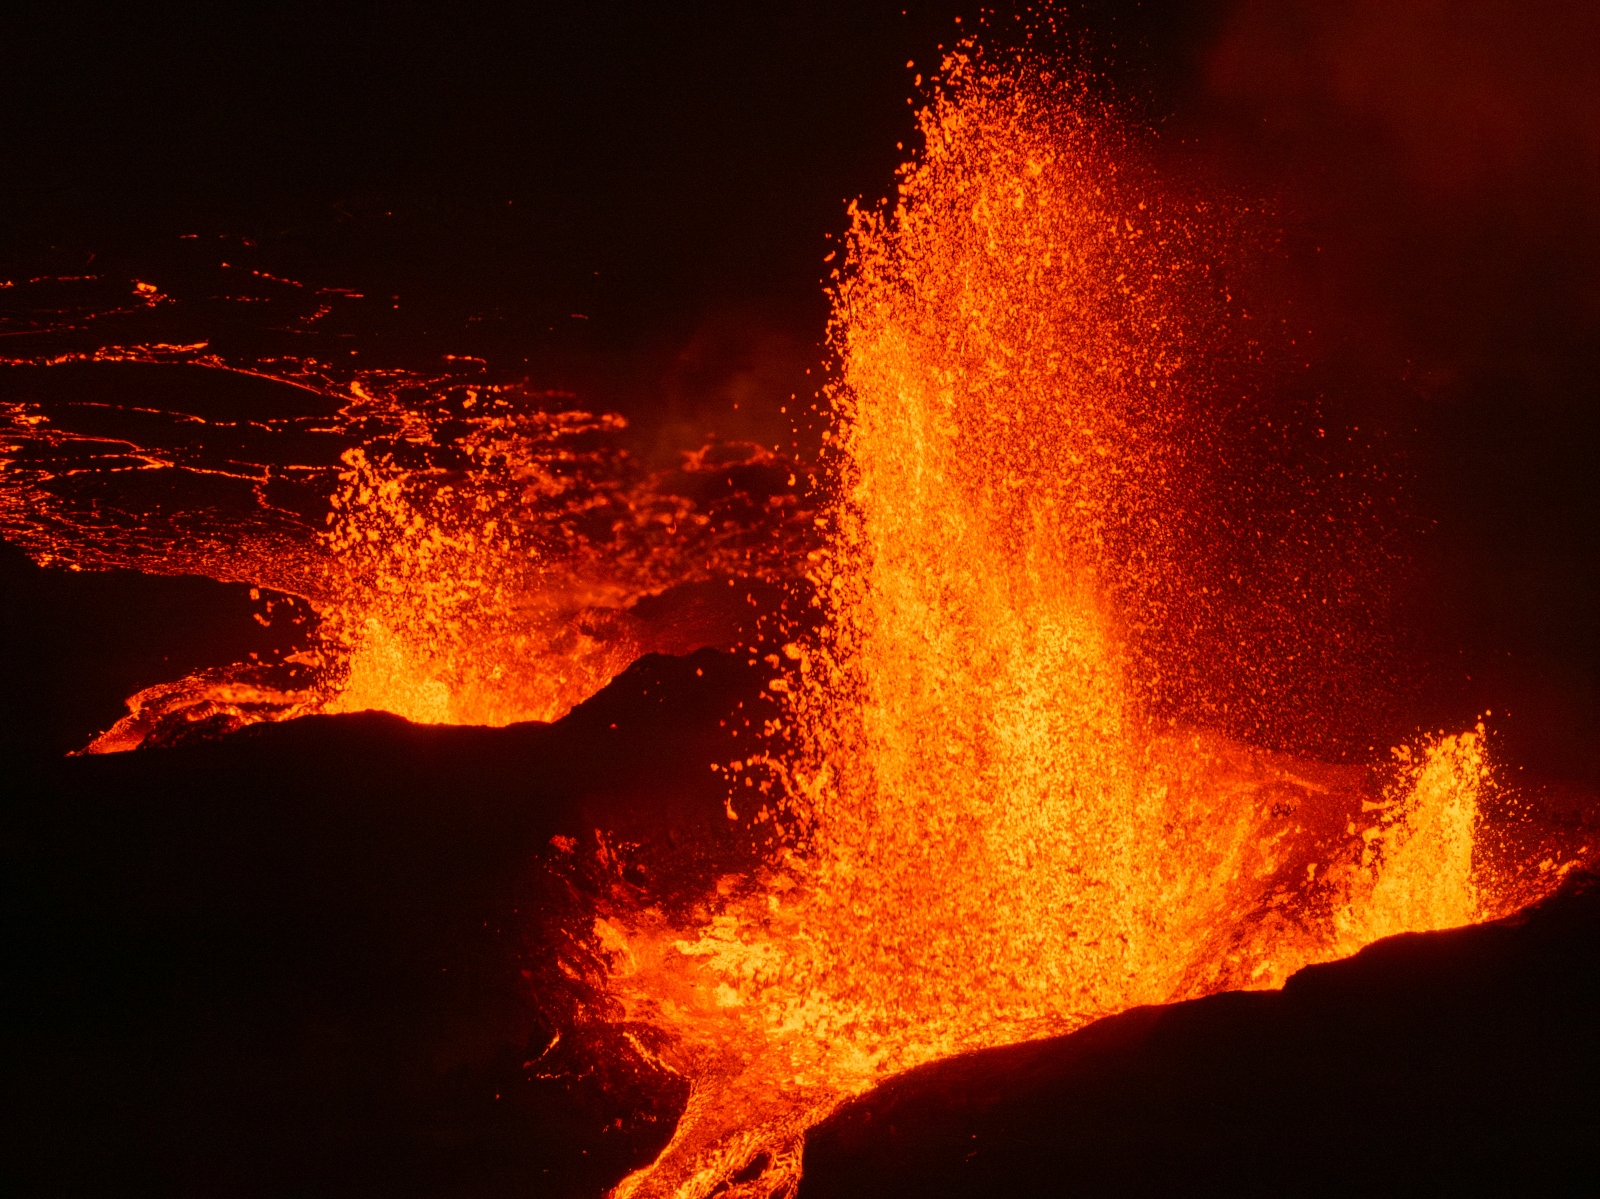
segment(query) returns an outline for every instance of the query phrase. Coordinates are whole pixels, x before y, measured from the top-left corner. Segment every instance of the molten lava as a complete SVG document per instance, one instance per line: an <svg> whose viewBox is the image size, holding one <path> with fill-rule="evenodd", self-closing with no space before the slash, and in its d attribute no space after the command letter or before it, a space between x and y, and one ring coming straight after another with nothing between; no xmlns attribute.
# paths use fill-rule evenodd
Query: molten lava
<svg viewBox="0 0 1600 1199"><path fill-rule="evenodd" d="M1482 728L1400 750L1386 780L1254 749L1156 717L1173 628L1128 629L1130 610L1147 622L1184 568L1171 537L1183 488L1171 439L1191 420L1193 360L1207 349L1194 309L1206 286L1204 214L1160 194L1109 121L1063 85L983 70L960 58L946 63L946 93L922 117L927 151L904 172L893 212L857 212L835 297L837 498L810 574L826 617L821 638L785 648L795 668L771 684L787 701L770 725L768 775L786 794L757 812L787 832L784 856L747 879L729 880L701 928L669 929L653 913L616 914L598 927L630 1014L674 1033L669 1063L694 1081L694 1096L666 1153L617 1188L616 1196L785 1195L797 1183L803 1132L840 1103L893 1073L945 1055L1067 1031L1120 1009L1242 987L1277 987L1294 971L1398 931L1446 928L1494 915L1513 902L1473 857L1481 791L1490 780ZM1235 660L1219 646L1189 645L1220 671Z"/></svg>
<svg viewBox="0 0 1600 1199"><path fill-rule="evenodd" d="M745 590L666 623L641 618L636 601L675 587L782 582L813 533L791 466L760 445L712 442L687 455L679 469L646 471L621 444L624 419L570 409L570 396L501 383L396 372L332 371L314 362L226 363L194 346L126 346L15 364L57 372L106 363L159 373L169 389L199 375L270 380L304 409L241 421L181 407L128 411L89 401L8 406L8 455L0 481L0 528L42 562L72 567L196 574L273 589L258 620L292 618L305 624L299 651L277 662L238 662L153 686L128 699L129 715L94 741L89 752L111 752L312 713L382 709L422 723L504 724L558 718L648 651L679 653L736 640L725 610L744 605Z"/></svg>

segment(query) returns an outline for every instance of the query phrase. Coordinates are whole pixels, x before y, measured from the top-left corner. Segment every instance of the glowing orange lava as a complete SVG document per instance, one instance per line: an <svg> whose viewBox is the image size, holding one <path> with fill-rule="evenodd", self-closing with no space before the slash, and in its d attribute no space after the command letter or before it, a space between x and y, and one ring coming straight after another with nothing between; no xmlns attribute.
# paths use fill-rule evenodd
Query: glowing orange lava
<svg viewBox="0 0 1600 1199"><path fill-rule="evenodd" d="M297 653L277 663L241 662L158 684L128 698L129 714L89 745L89 752L114 752L179 739L192 727L215 733L263 720L379 708L421 723L505 724L558 718L647 652L681 653L737 640L724 609L744 603L745 590L666 622L640 618L636 602L678 586L783 583L815 533L793 468L759 445L711 442L683 456L678 469L645 471L622 446L623 418L573 409L565 394L394 372L330 372L315 363L275 363L271 372L226 364L197 346L127 346L26 364L53 370L98 363L269 380L305 403L306 413L251 421L257 445L235 445L237 419L215 420L182 409L139 411L141 443L117 425L129 415L90 401L53 410L17 403L5 410L9 455L0 471L0 529L45 564L206 576L273 589L260 620L287 596L306 599L316 616Z"/></svg>
<svg viewBox="0 0 1600 1199"><path fill-rule="evenodd" d="M828 620L820 640L785 647L793 666L772 684L788 701L770 726L771 772L787 792L756 816L792 828L786 852L763 872L725 882L703 926L676 930L652 913L618 913L596 927L629 1014L673 1033L667 1064L694 1080L693 1097L668 1150L617 1188L616 1196L787 1195L798 1181L803 1133L842 1101L895 1072L957 1052L1067 1031L1117 1010L1241 987L1277 987L1295 970L1395 932L1450 927L1492 915L1506 902L1473 859L1481 790L1491 780L1481 729L1401 749L1386 778L1274 754L1152 718L1156 665L1121 626L1129 603L1173 589L1171 436L1184 405L1184 369L1203 348L1188 313L1204 275L1202 214L1167 199L1136 171L1116 128L1069 87L947 61L945 94L922 115L926 152L904 172L893 212L857 212L835 300L837 496L811 575Z"/></svg>

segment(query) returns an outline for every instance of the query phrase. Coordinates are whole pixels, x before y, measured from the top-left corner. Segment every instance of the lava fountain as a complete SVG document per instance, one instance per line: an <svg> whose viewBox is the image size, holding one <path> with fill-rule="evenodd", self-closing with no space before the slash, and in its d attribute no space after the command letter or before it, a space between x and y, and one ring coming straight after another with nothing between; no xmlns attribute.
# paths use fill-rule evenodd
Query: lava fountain
<svg viewBox="0 0 1600 1199"><path fill-rule="evenodd" d="M1473 858L1480 792L1490 781L1482 728L1405 747L1381 775L1273 754L1157 716L1173 632L1149 624L1158 600L1184 588L1182 440L1198 427L1197 364L1207 352L1209 210L1161 191L1115 123L1068 83L947 60L943 93L921 116L926 150L903 171L893 211L857 211L833 294L835 495L825 547L810 556L822 632L785 646L764 759L730 766L766 776L756 820L774 825L777 857L745 878L726 878L704 925L674 929L654 911L612 913L596 927L630 1018L653 1022L675 1038L665 1060L695 1085L676 1137L656 1163L621 1183L617 1197L790 1194L806 1127L887 1075L948 1054L1062 1032L1114 1011L1232 988L1279 986L1291 972L1393 932L1454 926L1490 915L1505 901Z"/></svg>

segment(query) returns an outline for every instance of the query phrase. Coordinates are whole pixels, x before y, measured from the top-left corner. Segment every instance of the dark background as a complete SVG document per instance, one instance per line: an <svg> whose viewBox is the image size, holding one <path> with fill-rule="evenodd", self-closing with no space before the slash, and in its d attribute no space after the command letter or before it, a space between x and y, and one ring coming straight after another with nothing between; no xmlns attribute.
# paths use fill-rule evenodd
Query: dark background
<svg viewBox="0 0 1600 1199"><path fill-rule="evenodd" d="M816 385L826 311L821 262L850 197L884 197L911 135L912 78L963 33L983 26L991 44L1049 24L1024 13L908 3L633 5L268 4L194 7L14 3L0 37L0 277L92 268L160 275L183 233L253 239L276 271L396 296L394 353L422 344L526 362L531 376L660 427L769 438L787 427L775 408ZM1283 390L1371 449L1416 533L1397 628L1424 665L1416 722L1459 725L1490 707L1508 759L1545 775L1600 782L1600 637L1596 634L1595 377L1600 317L1600 16L1583 3L1237 2L1059 4L1043 40L1100 73L1098 86L1150 129L1176 168L1207 173L1226 194L1272 211L1285 236L1267 302L1287 313L1305 355Z"/></svg>

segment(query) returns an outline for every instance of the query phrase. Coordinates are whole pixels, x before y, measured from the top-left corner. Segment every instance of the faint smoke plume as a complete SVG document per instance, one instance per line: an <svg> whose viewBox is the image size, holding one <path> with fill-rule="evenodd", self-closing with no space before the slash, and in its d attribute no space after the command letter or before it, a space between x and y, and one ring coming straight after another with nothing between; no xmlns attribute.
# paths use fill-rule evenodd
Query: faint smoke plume
<svg viewBox="0 0 1600 1199"><path fill-rule="evenodd" d="M1396 308L1422 343L1460 365L1488 352L1539 375L1539 359L1568 356L1600 332L1600 224L1594 218L1600 196L1600 6L1580 0L1445 2L1441 0L1244 0L1229 17L1209 52L1206 77L1234 138L1290 163L1316 216L1312 232L1378 253L1353 280L1369 306Z"/></svg>

